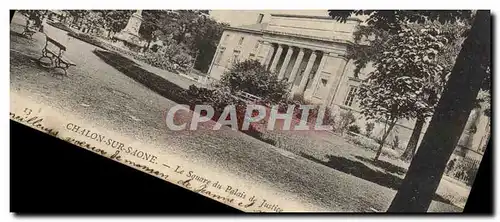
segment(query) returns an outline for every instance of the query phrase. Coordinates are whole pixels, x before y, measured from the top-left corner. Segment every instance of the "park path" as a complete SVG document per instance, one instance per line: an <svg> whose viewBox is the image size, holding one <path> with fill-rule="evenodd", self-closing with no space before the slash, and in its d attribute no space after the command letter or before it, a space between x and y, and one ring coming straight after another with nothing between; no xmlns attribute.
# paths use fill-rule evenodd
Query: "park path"
<svg viewBox="0 0 500 222"><path fill-rule="evenodd" d="M36 33L33 40L28 40L11 33L11 90L27 95L32 99L72 113L99 127L115 131L138 140L160 144L165 151L181 156L194 163L213 167L215 171L225 172L229 175L233 174L283 192L283 195L293 197L309 205L316 206L317 210L348 212L384 211L388 206L396 191L344 173L306 159L286 151L280 150L275 147L239 132L229 131L202 131L176 132L167 130L162 119L164 110L177 104L176 103L158 95L144 86L134 81L99 59L92 51L96 47L76 39L68 39L66 56L78 65L69 69L69 77L61 80L53 77L49 72L37 66L33 59L38 57L44 41L40 33ZM64 36L65 32L58 29L50 29L49 35ZM13 32L19 32L20 26L16 24L16 17L10 27ZM443 205L432 203L430 211L439 210ZM25 24L18 21L17 24Z"/></svg>

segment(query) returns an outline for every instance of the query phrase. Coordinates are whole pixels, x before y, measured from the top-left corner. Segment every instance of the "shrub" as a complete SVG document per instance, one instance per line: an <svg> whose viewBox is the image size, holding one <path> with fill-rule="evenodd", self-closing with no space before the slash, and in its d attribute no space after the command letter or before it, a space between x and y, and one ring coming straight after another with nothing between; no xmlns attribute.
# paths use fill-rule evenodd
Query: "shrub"
<svg viewBox="0 0 500 222"><path fill-rule="evenodd" d="M278 103L284 99L288 93L288 89L286 81L282 80L279 80L275 74L270 72L256 60L247 60L242 62L236 63L223 75L220 81L221 85L229 88L233 93L240 92L244 92L252 94L272 103Z"/></svg>
<svg viewBox="0 0 500 222"><path fill-rule="evenodd" d="M309 104L309 102L305 100L305 99L303 94L296 93L296 95L295 93L292 97L292 101L295 103L300 104Z"/></svg>
<svg viewBox="0 0 500 222"><path fill-rule="evenodd" d="M194 85L191 85L185 93L186 93L186 96L192 104L204 104L207 102L208 102L213 98L214 90L205 88L201 88Z"/></svg>
<svg viewBox="0 0 500 222"><path fill-rule="evenodd" d="M350 125L348 128L349 131L357 134L360 134L360 127L358 125L354 124L355 125Z"/></svg>
<svg viewBox="0 0 500 222"><path fill-rule="evenodd" d="M213 107L216 113L221 113L227 105L238 105L242 103L233 97L229 89L225 87L221 87L213 89L201 88L194 86L196 85L191 85L185 93L190 102L190 106L199 105L209 105Z"/></svg>
<svg viewBox="0 0 500 222"><path fill-rule="evenodd" d="M337 131L338 129L342 135L348 127L356 121L356 119L352 112L349 110L349 111L340 113L340 120L337 127Z"/></svg>
<svg viewBox="0 0 500 222"><path fill-rule="evenodd" d="M80 40L88 43L101 48L104 49L106 49L105 45L99 40L94 37L87 34L81 33L68 32L67 35L78 39Z"/></svg>
<svg viewBox="0 0 500 222"><path fill-rule="evenodd" d="M32 20L34 23L34 27L38 27L42 26L42 21L43 19L46 15L48 11L49 10L19 10L17 11L28 18L26 19Z"/></svg>
<svg viewBox="0 0 500 222"><path fill-rule="evenodd" d="M174 43L164 46L157 45L156 51L151 50L146 52L144 56L144 62L156 67L169 71L174 72L187 72L193 63L193 59L188 50L184 45L180 44L172 44Z"/></svg>
<svg viewBox="0 0 500 222"><path fill-rule="evenodd" d="M70 28L64 24L60 22L51 22L49 21L46 23L54 27L68 32L69 33L73 33L74 31Z"/></svg>
<svg viewBox="0 0 500 222"><path fill-rule="evenodd" d="M216 121L218 120L224 109L228 105L235 105L238 128L241 132L265 142L274 145L277 143L273 139L267 137L261 132L252 124L250 126L248 130L242 130L243 123L246 113L246 103L241 102L231 95L230 90L226 87L222 87L214 89L199 88L193 85L192 84L186 92L187 97L190 98L191 105L191 109L193 109L195 105L201 104L210 105L214 108L214 115L213 120Z"/></svg>
<svg viewBox="0 0 500 222"><path fill-rule="evenodd" d="M455 159L449 161L447 165L446 174L455 178L465 183L469 186L473 184L478 168L478 164L473 163L470 159L465 158Z"/></svg>
<svg viewBox="0 0 500 222"><path fill-rule="evenodd" d="M283 113L287 111L289 105L295 105L294 115L293 113L294 118L300 119L302 116L302 109L300 109L300 105L315 105L315 108L309 110L308 121L310 123L314 122L315 123L319 113L320 105L314 104L309 101L305 100L302 94L294 94L291 100L286 96L282 101L278 102L279 107L278 110ZM332 115L331 109L329 107L325 107L325 112L323 118L323 125L329 125L333 126L336 119Z"/></svg>
<svg viewBox="0 0 500 222"><path fill-rule="evenodd" d="M371 135L374 129L375 124L373 123L366 123L365 128L365 134L367 137L371 137Z"/></svg>

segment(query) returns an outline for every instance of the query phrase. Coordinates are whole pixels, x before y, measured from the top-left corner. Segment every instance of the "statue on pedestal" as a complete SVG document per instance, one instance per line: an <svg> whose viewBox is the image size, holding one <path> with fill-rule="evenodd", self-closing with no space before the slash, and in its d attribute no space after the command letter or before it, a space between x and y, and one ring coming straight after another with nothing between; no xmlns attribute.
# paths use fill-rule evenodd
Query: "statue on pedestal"
<svg viewBox="0 0 500 222"><path fill-rule="evenodd" d="M138 52L144 47L146 43L139 36L139 30L143 20L142 15L142 10L137 10L130 18L126 27L118 33L113 36L113 38L116 42L117 47L126 48L136 52Z"/></svg>

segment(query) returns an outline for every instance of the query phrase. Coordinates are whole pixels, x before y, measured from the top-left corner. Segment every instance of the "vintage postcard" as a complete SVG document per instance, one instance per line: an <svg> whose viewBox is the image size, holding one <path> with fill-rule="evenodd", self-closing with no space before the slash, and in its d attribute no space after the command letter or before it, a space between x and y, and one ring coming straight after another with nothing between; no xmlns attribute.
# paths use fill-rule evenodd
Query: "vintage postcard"
<svg viewBox="0 0 500 222"><path fill-rule="evenodd" d="M246 212L462 212L490 137L490 87L490 11L386 11L368 10L339 11L326 10L16 10L10 26L10 119L54 136L88 150Z"/></svg>

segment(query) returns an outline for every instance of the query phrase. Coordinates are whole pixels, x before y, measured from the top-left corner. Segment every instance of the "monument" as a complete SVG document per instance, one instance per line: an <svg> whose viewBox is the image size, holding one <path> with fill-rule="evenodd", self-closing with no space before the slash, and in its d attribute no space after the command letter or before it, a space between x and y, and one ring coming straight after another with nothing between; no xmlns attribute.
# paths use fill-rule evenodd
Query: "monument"
<svg viewBox="0 0 500 222"><path fill-rule="evenodd" d="M142 10L137 10L130 18L126 27L118 33L113 36L113 38L115 41L115 45L122 48L129 49L136 52L140 52L143 47L145 46L145 42L140 38L139 34L139 30L143 20L141 13L142 13Z"/></svg>

